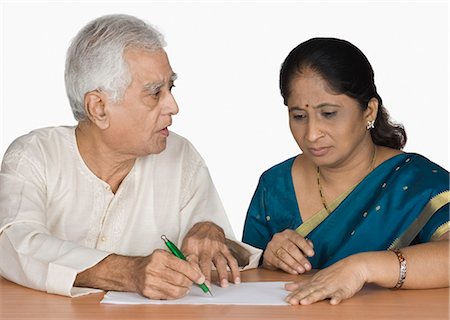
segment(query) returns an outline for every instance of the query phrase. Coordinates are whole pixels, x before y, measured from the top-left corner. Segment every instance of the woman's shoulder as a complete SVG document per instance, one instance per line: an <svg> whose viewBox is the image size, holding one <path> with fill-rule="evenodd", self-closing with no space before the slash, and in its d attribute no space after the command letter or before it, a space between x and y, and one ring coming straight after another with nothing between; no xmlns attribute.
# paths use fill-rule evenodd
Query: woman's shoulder
<svg viewBox="0 0 450 320"><path fill-rule="evenodd" d="M448 174L449 173L448 170L447 170L440 165L436 163L430 159L423 155L416 153L406 153L412 157L414 157L416 164L421 166L429 168L433 170L436 170L443 171Z"/></svg>
<svg viewBox="0 0 450 320"><path fill-rule="evenodd" d="M268 169L263 172L261 176L261 179L268 180L272 180L277 179L281 177L288 176L290 177L291 175L292 166L296 157L297 156L294 156L279 163L274 165Z"/></svg>
<svg viewBox="0 0 450 320"><path fill-rule="evenodd" d="M402 163L409 163L410 167L422 169L430 169L433 174L437 170L448 174L448 171L438 164L434 162L425 156L421 154L412 152L407 152L400 150L393 149L379 146L379 156L377 162L377 166L382 164L395 166Z"/></svg>
<svg viewBox="0 0 450 320"><path fill-rule="evenodd" d="M419 153L398 151L398 152L385 159L380 165L380 170L386 170L393 173L401 170L403 177L408 177L416 182L416 186L422 186L426 188L433 188L437 187L439 190L443 185L448 191L449 179L449 172L447 170L423 155Z"/></svg>

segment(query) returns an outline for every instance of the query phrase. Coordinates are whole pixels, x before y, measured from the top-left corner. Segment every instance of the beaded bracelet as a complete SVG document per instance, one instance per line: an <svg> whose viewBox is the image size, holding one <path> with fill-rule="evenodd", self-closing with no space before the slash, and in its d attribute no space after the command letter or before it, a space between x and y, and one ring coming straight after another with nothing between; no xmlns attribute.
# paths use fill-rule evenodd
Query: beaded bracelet
<svg viewBox="0 0 450 320"><path fill-rule="evenodd" d="M398 259L400 267L399 274L399 278L396 284L393 288L394 289L400 289L405 281L407 269L407 262L402 253L399 249L396 249L392 250L396 255Z"/></svg>

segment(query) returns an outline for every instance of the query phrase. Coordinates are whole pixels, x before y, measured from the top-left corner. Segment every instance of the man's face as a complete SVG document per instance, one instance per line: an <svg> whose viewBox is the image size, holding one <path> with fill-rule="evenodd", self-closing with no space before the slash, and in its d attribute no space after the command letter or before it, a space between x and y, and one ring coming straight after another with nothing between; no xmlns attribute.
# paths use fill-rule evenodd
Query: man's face
<svg viewBox="0 0 450 320"><path fill-rule="evenodd" d="M124 94L122 101L115 103L107 101L106 109L109 117L110 123L105 135L108 145L118 152L126 157L130 156L135 157L161 153L166 147L166 141L169 134L168 128L172 123L172 115L178 114L178 106L171 92L176 75L172 71L167 55L164 50L150 51L143 49L127 49L124 54L124 58L129 67L132 79Z"/></svg>

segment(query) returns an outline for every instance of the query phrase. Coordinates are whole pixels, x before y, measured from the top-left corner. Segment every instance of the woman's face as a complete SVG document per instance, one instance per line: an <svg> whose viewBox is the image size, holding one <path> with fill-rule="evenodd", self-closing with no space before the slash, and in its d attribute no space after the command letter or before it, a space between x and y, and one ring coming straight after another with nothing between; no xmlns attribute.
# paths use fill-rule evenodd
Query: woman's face
<svg viewBox="0 0 450 320"><path fill-rule="evenodd" d="M372 120L372 110L368 107L364 112L356 100L346 95L333 93L321 76L309 69L294 78L290 84L290 94L287 101L289 113L289 122L291 131L303 154L311 160L316 166L336 167L346 164L348 160L371 145L372 141L369 132L366 128L368 120Z"/></svg>

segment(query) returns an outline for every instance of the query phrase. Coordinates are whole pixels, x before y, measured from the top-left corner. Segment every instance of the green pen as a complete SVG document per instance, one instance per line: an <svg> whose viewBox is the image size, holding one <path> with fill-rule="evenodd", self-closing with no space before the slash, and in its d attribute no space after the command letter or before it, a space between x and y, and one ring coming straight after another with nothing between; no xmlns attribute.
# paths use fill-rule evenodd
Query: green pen
<svg viewBox="0 0 450 320"><path fill-rule="evenodd" d="M177 257L183 260L186 260L186 258L182 252L177 248L175 244L174 244L164 235L161 236L161 237L164 242L171 252ZM203 291L205 293L209 293L212 297L212 294L208 287L205 283L201 283L203 284L199 284L199 286Z"/></svg>

